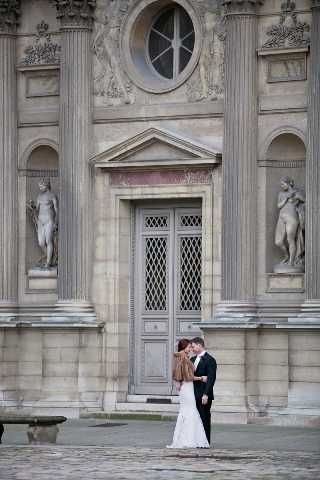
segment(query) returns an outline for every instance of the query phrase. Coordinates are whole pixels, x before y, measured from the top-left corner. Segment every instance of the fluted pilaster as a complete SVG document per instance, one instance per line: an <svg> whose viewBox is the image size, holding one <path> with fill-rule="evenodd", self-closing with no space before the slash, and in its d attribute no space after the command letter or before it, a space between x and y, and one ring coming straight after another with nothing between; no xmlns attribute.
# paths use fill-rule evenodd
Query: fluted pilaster
<svg viewBox="0 0 320 480"><path fill-rule="evenodd" d="M254 303L256 280L256 199L257 177L257 64L256 56L257 36L257 20L255 12L258 1L247 1L229 0L224 3L227 7L227 25L225 63L225 99L223 173L223 219L222 242L222 300L228 303L242 304L245 312Z"/></svg>
<svg viewBox="0 0 320 480"><path fill-rule="evenodd" d="M1 201L0 216L0 313L7 315L16 307L17 301L18 261L17 230L17 109L16 72L15 73L16 53L15 33L19 11L19 2L7 0L0 5L0 197Z"/></svg>
<svg viewBox="0 0 320 480"><path fill-rule="evenodd" d="M62 24L62 49L60 73L60 201L59 238L59 274L58 279L59 305L63 308L68 308L72 311L90 311L89 294L90 270L89 260L90 244L90 201L91 175L89 167L89 161L92 119L91 96L91 65L90 42L91 13L94 2L83 1L73 2L58 1L58 11Z"/></svg>
<svg viewBox="0 0 320 480"><path fill-rule="evenodd" d="M306 281L306 300L311 302L315 301L320 307L320 201L320 98L320 0L313 0L312 17L310 55L309 97L308 118L308 150L306 168L306 265L305 271Z"/></svg>

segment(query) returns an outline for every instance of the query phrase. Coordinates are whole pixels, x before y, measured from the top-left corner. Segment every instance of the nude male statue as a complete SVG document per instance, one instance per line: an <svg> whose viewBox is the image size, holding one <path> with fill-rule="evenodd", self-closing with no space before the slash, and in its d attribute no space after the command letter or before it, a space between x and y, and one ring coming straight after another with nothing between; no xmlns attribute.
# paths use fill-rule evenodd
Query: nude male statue
<svg viewBox="0 0 320 480"><path fill-rule="evenodd" d="M39 184L40 193L37 198L36 204L37 218L37 226L38 244L46 256L46 262L44 266L48 269L51 265L54 247L53 240L54 232L58 224L58 200L56 195L51 190L51 185L49 177L40 181Z"/></svg>

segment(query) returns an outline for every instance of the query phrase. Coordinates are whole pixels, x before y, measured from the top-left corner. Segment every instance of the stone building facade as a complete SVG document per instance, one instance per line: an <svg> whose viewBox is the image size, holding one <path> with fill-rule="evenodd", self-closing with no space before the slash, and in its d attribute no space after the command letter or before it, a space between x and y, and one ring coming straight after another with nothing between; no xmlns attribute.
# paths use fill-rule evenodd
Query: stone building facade
<svg viewBox="0 0 320 480"><path fill-rule="evenodd" d="M214 421L251 423L319 424L320 414L320 70L320 1L312 0L2 0L0 10L0 409L62 412L74 417L86 412L141 411L172 411L176 408L170 376L172 353L179 338L203 334L208 349L217 359L218 375L215 391Z"/></svg>

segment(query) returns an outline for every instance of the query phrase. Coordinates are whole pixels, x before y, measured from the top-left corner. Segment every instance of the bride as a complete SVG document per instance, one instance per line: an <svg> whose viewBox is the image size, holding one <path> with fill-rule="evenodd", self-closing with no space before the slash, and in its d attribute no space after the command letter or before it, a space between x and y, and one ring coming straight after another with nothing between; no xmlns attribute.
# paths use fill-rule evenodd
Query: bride
<svg viewBox="0 0 320 480"><path fill-rule="evenodd" d="M200 381L207 382L207 376L199 377L194 377L194 367L188 355L191 350L191 345L190 341L186 339L181 339L178 344L178 352L174 353L173 370L173 379L179 392L180 407L173 437L173 443L166 448L209 448L209 446L201 418L196 406L194 391L193 381Z"/></svg>

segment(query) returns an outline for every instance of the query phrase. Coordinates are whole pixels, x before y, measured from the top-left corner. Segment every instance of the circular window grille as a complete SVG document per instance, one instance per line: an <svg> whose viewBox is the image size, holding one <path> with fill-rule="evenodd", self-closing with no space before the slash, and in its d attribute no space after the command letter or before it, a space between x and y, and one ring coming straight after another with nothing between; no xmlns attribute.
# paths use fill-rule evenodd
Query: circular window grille
<svg viewBox="0 0 320 480"><path fill-rule="evenodd" d="M201 22L190 0L145 0L135 4L128 13L121 32L121 47L122 57L127 74L136 85L146 91L154 93L161 93L168 92L178 87L186 81L195 69L200 55L203 35Z"/></svg>
<svg viewBox="0 0 320 480"><path fill-rule="evenodd" d="M156 70L159 75L168 79L176 79L185 68L189 62L193 53L195 37L193 23L183 8L178 6L161 13L154 23L150 31L148 42L148 49L149 57L152 67Z"/></svg>

